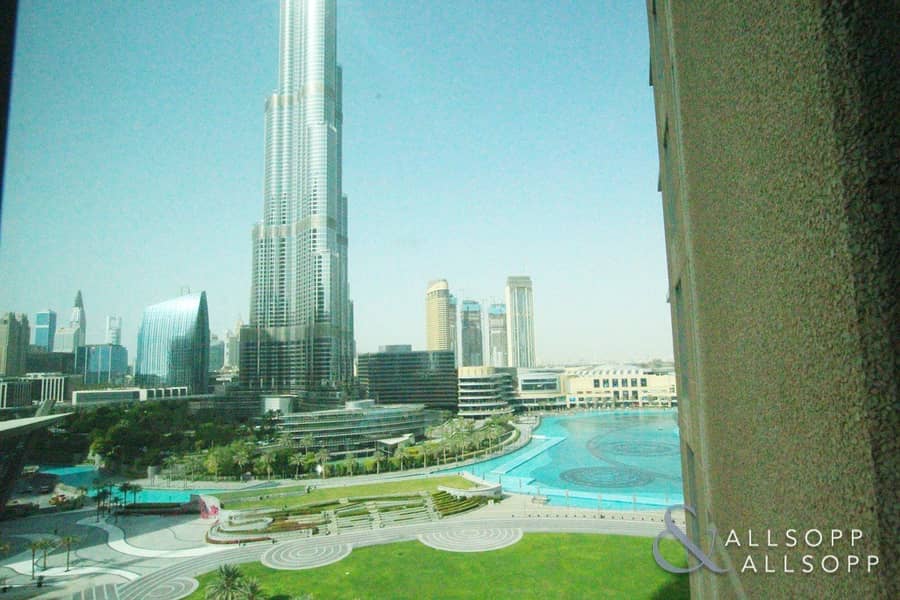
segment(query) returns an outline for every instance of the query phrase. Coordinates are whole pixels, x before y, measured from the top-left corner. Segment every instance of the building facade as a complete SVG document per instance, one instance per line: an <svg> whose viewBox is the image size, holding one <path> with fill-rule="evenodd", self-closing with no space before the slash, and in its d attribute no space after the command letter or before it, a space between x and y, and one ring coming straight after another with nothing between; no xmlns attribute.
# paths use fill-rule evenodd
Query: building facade
<svg viewBox="0 0 900 600"><path fill-rule="evenodd" d="M655 0L647 2L651 83L654 97L679 407L679 422L685 502L697 516L688 515L686 532L709 560L727 572L718 574L692 558L691 597L697 599L782 598L900 598L900 464L900 413L897 409L900 257L897 149L900 145L900 85L895 67L900 45L896 2L676 2ZM830 530L861 532L853 546L845 542L785 546L786 531ZM779 548L747 548L749 532L770 537ZM849 555L878 558L874 568L848 569ZM739 532L741 544L725 543L731 532ZM815 569L800 572L805 554ZM837 557L841 567L834 573L828 556ZM763 573L763 556L774 566ZM755 561L756 570L747 568L748 555Z"/></svg>
<svg viewBox="0 0 900 600"><path fill-rule="evenodd" d="M86 341L86 316L83 302L82 293L78 289L73 305L68 326L59 328L55 331L53 350L55 352L75 353L78 348L85 345Z"/></svg>
<svg viewBox="0 0 900 600"><path fill-rule="evenodd" d="M220 340L216 335L212 335L211 338L209 353L209 371L214 372L223 368L225 363L226 343L224 340Z"/></svg>
<svg viewBox="0 0 900 600"><path fill-rule="evenodd" d="M336 389L352 380L354 351L352 313L348 283L347 197L342 193L342 72L336 61L336 8L334 0L281 0L278 90L267 98L265 112L264 219L253 228L253 267L249 326L241 328L241 381L247 388L256 390L313 392L320 389Z"/></svg>
<svg viewBox="0 0 900 600"><path fill-rule="evenodd" d="M164 400L186 398L190 396L188 386L175 386L173 387L143 388L123 388L88 390L80 390L72 392L72 407L86 408L103 405L142 402L150 400Z"/></svg>
<svg viewBox="0 0 900 600"><path fill-rule="evenodd" d="M508 362L507 358L508 348L507 321L506 308L505 304L491 304L488 313L488 329L489 365L496 367L508 367Z"/></svg>
<svg viewBox="0 0 900 600"><path fill-rule="evenodd" d="M36 313L34 333L34 345L38 346L49 352L53 350L57 321L57 313L49 309L46 311Z"/></svg>
<svg viewBox="0 0 900 600"><path fill-rule="evenodd" d="M289 434L298 444L307 434L313 438L313 444L310 450L325 448L332 458L349 453L373 453L378 441L409 434L417 439L423 437L427 428L438 423L440 418L438 411L427 410L423 405L376 405L373 400L361 400L346 403L346 408L311 412L286 414L278 419L279 432Z"/></svg>
<svg viewBox="0 0 900 600"><path fill-rule="evenodd" d="M479 419L513 413L514 369L499 369L492 367L478 366L476 367L460 367L458 377L458 416Z"/></svg>
<svg viewBox="0 0 900 600"><path fill-rule="evenodd" d="M457 407L457 381L454 352L448 350L442 351L412 351L410 346L406 346L401 349L396 349L374 353L359 354L357 371L360 384L367 390L368 396L380 404L421 404L427 407L455 411Z"/></svg>
<svg viewBox="0 0 900 600"><path fill-rule="evenodd" d="M425 297L426 319L426 351L455 351L455 301L451 311L451 298L448 282L443 279L429 282Z"/></svg>
<svg viewBox="0 0 900 600"><path fill-rule="evenodd" d="M26 373L41 373L58 372L66 374L75 374L75 353L53 352L46 352L41 347L33 346L30 347L26 357Z"/></svg>
<svg viewBox="0 0 900 600"><path fill-rule="evenodd" d="M514 391L512 403L516 411L524 412L533 411L545 411L562 410L570 408L566 393L566 375L564 369L538 369L516 368L515 372Z"/></svg>
<svg viewBox="0 0 900 600"><path fill-rule="evenodd" d="M460 316L461 360L460 365L465 367L472 366L485 366L483 348L482 315L480 303L469 300L463 300Z"/></svg>
<svg viewBox="0 0 900 600"><path fill-rule="evenodd" d="M135 383L140 387L187 386L191 394L206 393L208 386L209 345L210 338L207 303L205 291L186 295L147 307L144 312L138 335L137 352L135 367Z"/></svg>
<svg viewBox="0 0 900 600"><path fill-rule="evenodd" d="M32 406L32 392L31 384L26 378L12 377L0 377L0 409L7 409L28 407Z"/></svg>
<svg viewBox="0 0 900 600"><path fill-rule="evenodd" d="M536 362L535 353L534 324L533 292L531 278L526 276L509 276L507 280L505 293L507 316L507 358L509 366L516 367L534 367Z"/></svg>
<svg viewBox="0 0 900 600"><path fill-rule="evenodd" d="M229 330L225 336L225 356L224 358L225 366L231 368L239 368L240 363L239 359L240 355L240 332L243 325L239 319L235 326L234 330Z"/></svg>
<svg viewBox="0 0 900 600"><path fill-rule="evenodd" d="M23 375L26 371L26 361L29 347L30 333L29 323L26 315L22 314L7 313L0 316L0 375L11 376Z"/></svg>
<svg viewBox="0 0 900 600"><path fill-rule="evenodd" d="M599 408L656 406L661 407L677 406L676 377L674 371L653 370L631 365L604 366L597 366L566 369L564 381L567 407L594 407Z"/></svg>
<svg viewBox="0 0 900 600"><path fill-rule="evenodd" d="M118 316L107 316L106 321L106 327L105 340L106 344L121 345L122 318Z"/></svg>
<svg viewBox="0 0 900 600"><path fill-rule="evenodd" d="M122 385L128 372L128 355L126 347L116 344L91 344L78 348L75 357L75 364L76 372L83 375L85 384L99 384Z"/></svg>

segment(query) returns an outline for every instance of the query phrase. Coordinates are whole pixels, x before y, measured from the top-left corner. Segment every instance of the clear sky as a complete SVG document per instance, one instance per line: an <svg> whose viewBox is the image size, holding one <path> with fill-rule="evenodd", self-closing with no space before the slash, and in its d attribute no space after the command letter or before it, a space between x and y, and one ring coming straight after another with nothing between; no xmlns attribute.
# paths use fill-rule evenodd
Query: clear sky
<svg viewBox="0 0 900 600"><path fill-rule="evenodd" d="M429 279L446 278L459 299L502 300L507 275L531 275L534 286L536 347L540 363L671 358L672 352L652 92L648 85L648 33L644 3L613 0L338 0L338 59L344 69L344 190L350 200L350 286L359 352L374 351L383 344L409 343L424 348L424 293ZM88 343L102 343L106 314L123 316L123 338L132 361L143 307L176 296L183 286L207 291L212 332L221 335L249 311L251 227L262 215L264 99L276 86L278 7L276 0L20 0L0 243L0 310L33 313L49 307L66 323L76 290L84 292Z"/></svg>

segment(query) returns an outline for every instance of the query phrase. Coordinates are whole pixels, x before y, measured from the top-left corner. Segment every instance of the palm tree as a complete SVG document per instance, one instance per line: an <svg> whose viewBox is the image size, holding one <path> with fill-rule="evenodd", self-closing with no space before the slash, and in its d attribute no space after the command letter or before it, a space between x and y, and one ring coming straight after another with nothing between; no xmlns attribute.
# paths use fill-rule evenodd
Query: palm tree
<svg viewBox="0 0 900 600"><path fill-rule="evenodd" d="M298 441L300 445L304 448L304 454L307 454L309 452L309 448L314 444L314 437L310 434L304 434Z"/></svg>
<svg viewBox="0 0 900 600"><path fill-rule="evenodd" d="M61 545L65 546L66 550L66 571L70 571L70 555L71 547L79 542L80 538L71 535L67 535L62 537L60 541Z"/></svg>
<svg viewBox="0 0 900 600"><path fill-rule="evenodd" d="M205 600L243 600L244 596L242 593L244 575L236 565L228 564L224 564L219 566L216 572L216 578L206 587L205 596Z"/></svg>
<svg viewBox="0 0 900 600"><path fill-rule="evenodd" d="M241 581L240 591L241 595L241 600L265 600L267 596L263 590L259 582L256 578L246 578Z"/></svg>
<svg viewBox="0 0 900 600"><path fill-rule="evenodd" d="M117 487L122 494L124 503L127 503L127 498L128 492L132 491L132 484L128 482L123 482Z"/></svg>
<svg viewBox="0 0 900 600"><path fill-rule="evenodd" d="M32 569L31 578L34 579L35 577L35 561L36 553L41 549L41 545L42 541L36 541L38 540L29 542L29 548L32 553Z"/></svg>
<svg viewBox="0 0 900 600"><path fill-rule="evenodd" d="M293 449L296 447L296 443L292 435L288 432L283 432L280 437L280 444L283 448L288 449Z"/></svg>
<svg viewBox="0 0 900 600"><path fill-rule="evenodd" d="M265 451L260 458L261 463L265 466L266 471L267 475L267 480L271 479L271 474L272 466L275 460L275 456L274 452L270 451Z"/></svg>
<svg viewBox="0 0 900 600"><path fill-rule="evenodd" d="M328 450L323 447L317 452L316 456L320 463L322 467L322 475L323 479L327 477L327 461L330 455Z"/></svg>
<svg viewBox="0 0 900 600"><path fill-rule="evenodd" d="M374 456L376 465L376 474L380 474L380 468L381 460L383 459L384 455L383 451L378 447L374 452Z"/></svg>
<svg viewBox="0 0 900 600"><path fill-rule="evenodd" d="M218 480L218 472L220 467L220 463L218 455L215 451L217 449L213 448L208 454L205 461L205 465L208 472L212 471L214 475L216 480Z"/></svg>
<svg viewBox="0 0 900 600"><path fill-rule="evenodd" d="M242 477L244 470L244 466L249 463L250 459L250 455L249 451L245 448L242 447L235 450L233 458L234 463L238 466L241 472L240 474Z"/></svg>
<svg viewBox="0 0 900 600"><path fill-rule="evenodd" d="M143 487L139 484L132 484L131 486L131 490L133 497L133 503L136 504L138 494L143 491Z"/></svg>
<svg viewBox="0 0 900 600"><path fill-rule="evenodd" d="M345 462L349 475L352 476L355 467L357 463L355 453L349 452L347 455Z"/></svg>
<svg viewBox="0 0 900 600"><path fill-rule="evenodd" d="M299 470L301 466L304 462L304 458L301 454L298 453L291 455L288 462L290 466L295 466L295 479L299 477Z"/></svg>
<svg viewBox="0 0 900 600"><path fill-rule="evenodd" d="M394 457L399 459L400 463L400 470L403 471L404 465L403 461L405 453L402 447L398 446L395 452Z"/></svg>
<svg viewBox="0 0 900 600"><path fill-rule="evenodd" d="M109 498L110 493L106 488L97 490L95 496L95 500L97 504L97 519L99 522L99 516L102 510L104 502Z"/></svg>
<svg viewBox="0 0 900 600"><path fill-rule="evenodd" d="M42 553L43 565L42 569L47 570L47 558L48 552L56 547L55 541L49 538L45 538L40 540L37 542L38 548Z"/></svg>

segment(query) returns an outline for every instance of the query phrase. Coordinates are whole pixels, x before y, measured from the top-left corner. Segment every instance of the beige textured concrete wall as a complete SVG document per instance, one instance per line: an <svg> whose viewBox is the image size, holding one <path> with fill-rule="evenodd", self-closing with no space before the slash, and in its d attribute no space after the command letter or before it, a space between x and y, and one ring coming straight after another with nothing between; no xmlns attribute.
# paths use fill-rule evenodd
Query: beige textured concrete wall
<svg viewBox="0 0 900 600"><path fill-rule="evenodd" d="M780 564L775 574L714 575L704 570L692 580L696 597L801 598L900 598L897 588L897 502L896 307L896 226L884 225L889 211L896 213L897 86L877 51L896 56L896 3L724 2L650 2L653 58L674 69L654 76L661 157L667 119L683 151L680 164L661 167L676 171L662 192L673 204L676 226L667 227L671 284L684 280L690 286L692 330L680 352L692 358L690 397L685 400L686 441L698 455L695 501L701 509L701 526L715 524L722 537L730 530L861 529L866 537L855 545L786 551L782 548L751 552L760 566L765 553L780 560L786 552L797 568L801 554L877 554L882 561L875 572L786 574ZM749 551L732 546L726 551L738 570Z"/></svg>

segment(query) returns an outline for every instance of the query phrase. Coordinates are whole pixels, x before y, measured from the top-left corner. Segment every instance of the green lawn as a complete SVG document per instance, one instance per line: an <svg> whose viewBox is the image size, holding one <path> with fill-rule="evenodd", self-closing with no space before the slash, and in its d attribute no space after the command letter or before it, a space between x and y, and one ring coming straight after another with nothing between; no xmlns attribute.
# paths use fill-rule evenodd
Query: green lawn
<svg viewBox="0 0 900 600"><path fill-rule="evenodd" d="M462 599L492 600L507 599L643 599L676 600L689 598L688 575L671 575L656 564L652 555L653 538L584 534L527 534L517 543L501 550L473 553L440 552L415 541L357 548L345 559L318 569L295 571L271 570L257 563L239 566L245 575L258 578L271 600L285 600L301 593L313 593L315 600L338 599L389 599L393 600ZM673 540L663 540L664 555L674 564L686 565L681 547ZM211 573L199 577L201 587L188 600L204 600L203 588L215 575Z"/></svg>
<svg viewBox="0 0 900 600"><path fill-rule="evenodd" d="M255 491L251 494L240 492L241 496L237 496L223 493L218 496L227 509L278 508L286 505L291 507L346 497L358 497L407 493L414 493L422 490L432 492L437 491L438 486L442 485L464 489L475 488L475 484L458 475L447 475L438 477L410 479L330 488L318 488L308 494L302 493L306 486L298 489L293 486L285 489L298 491L297 495L273 495L285 491L278 488L268 488ZM266 498L267 494L273 497Z"/></svg>

